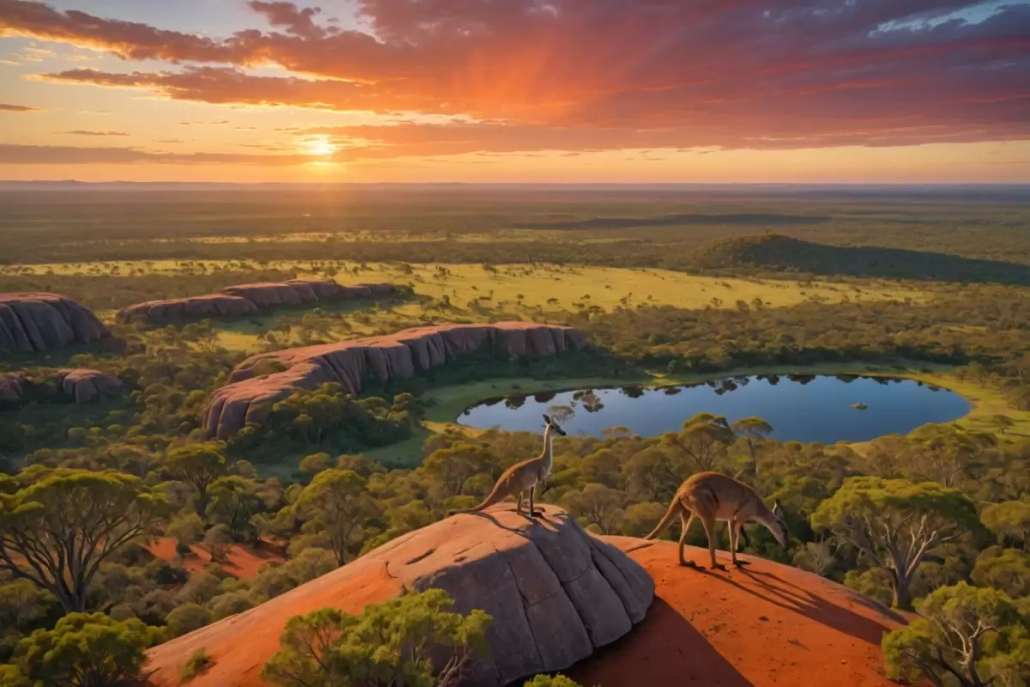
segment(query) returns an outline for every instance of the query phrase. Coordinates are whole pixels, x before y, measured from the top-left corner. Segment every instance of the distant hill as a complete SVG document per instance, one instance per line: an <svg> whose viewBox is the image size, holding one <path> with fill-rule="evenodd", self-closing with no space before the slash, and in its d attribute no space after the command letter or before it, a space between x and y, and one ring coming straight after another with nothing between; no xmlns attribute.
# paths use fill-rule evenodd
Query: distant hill
<svg viewBox="0 0 1030 687"><path fill-rule="evenodd" d="M765 233L719 240L702 247L694 256L692 264L701 269L724 269L745 268L819 275L842 275L873 278L889 278L972 283L997 283L1030 286L1030 267L1007 262L965 258L947 254L870 246L849 247L814 243L775 233Z"/></svg>

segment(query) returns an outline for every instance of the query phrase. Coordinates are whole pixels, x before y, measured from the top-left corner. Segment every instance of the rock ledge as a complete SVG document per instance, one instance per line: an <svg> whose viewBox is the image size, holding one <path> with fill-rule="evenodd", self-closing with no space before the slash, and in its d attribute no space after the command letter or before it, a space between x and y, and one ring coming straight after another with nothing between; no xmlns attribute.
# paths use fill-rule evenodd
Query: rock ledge
<svg viewBox="0 0 1030 687"><path fill-rule="evenodd" d="M296 388L313 389L324 383L337 382L349 393L358 394L366 377L384 382L397 377L411 377L418 371L426 371L473 352L486 350L513 356L554 356L563 351L584 348L586 339L576 330L568 327L522 322L503 322L483 325L444 325L404 330L391 335L350 340L337 343L289 349L250 357L241 363L230 376L230 383L214 391L208 408L205 422L208 435L224 440L250 423L261 424L267 416L271 404L286 397ZM270 362L287 367L284 371L257 377L257 371Z"/></svg>

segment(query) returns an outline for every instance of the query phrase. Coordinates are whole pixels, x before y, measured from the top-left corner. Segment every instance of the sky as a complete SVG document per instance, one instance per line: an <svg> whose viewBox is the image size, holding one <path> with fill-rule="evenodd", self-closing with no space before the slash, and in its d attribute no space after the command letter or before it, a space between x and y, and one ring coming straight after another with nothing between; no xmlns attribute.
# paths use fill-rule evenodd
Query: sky
<svg viewBox="0 0 1030 687"><path fill-rule="evenodd" d="M1030 0L398 0L0 0L0 179L74 179L83 181L629 183L1030 183Z"/></svg>

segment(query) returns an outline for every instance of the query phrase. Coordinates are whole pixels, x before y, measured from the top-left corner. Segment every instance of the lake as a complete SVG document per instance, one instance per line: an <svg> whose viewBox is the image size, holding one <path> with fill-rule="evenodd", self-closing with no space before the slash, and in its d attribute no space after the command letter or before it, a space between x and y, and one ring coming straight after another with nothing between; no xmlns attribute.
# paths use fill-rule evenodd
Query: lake
<svg viewBox="0 0 1030 687"><path fill-rule="evenodd" d="M773 437L782 441L833 443L838 441L859 442L894 433L905 434L924 424L949 422L967 414L972 407L964 398L951 391L912 380L856 376L765 375L730 378L702 384L659 388L627 387L545 393L492 399L467 409L456 421L464 425L485 429L495 427L507 430L542 432L542 413L554 414L568 434L602 436L605 429L621 425L644 437L680 430L683 421L698 413L706 412L727 417L731 422L750 416L762 417L774 427Z"/></svg>

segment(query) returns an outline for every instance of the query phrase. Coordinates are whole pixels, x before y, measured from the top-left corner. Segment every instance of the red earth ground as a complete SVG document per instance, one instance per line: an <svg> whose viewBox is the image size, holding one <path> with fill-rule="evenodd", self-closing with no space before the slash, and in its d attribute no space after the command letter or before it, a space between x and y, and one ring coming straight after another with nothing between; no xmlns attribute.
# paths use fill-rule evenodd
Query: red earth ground
<svg viewBox="0 0 1030 687"><path fill-rule="evenodd" d="M266 563L282 563L284 558L278 549L266 547L258 548L233 545L226 554L226 560L221 566L224 571L237 578L247 580L254 577L260 567ZM191 573L204 571L211 562L210 552L202 546L196 545L191 547L194 555L185 557L180 564ZM161 537L147 548L155 557L170 561L176 560L175 540L169 537Z"/></svg>
<svg viewBox="0 0 1030 687"><path fill-rule="evenodd" d="M790 686L883 687L894 684L883 676L880 643L883 632L900 626L905 619L866 598L818 576L761 559L741 557L754 563L746 568L727 572L679 567L675 543L606 537L646 568L656 582L656 598L647 616L631 633L565 673L587 687L675 687L694 684L699 687ZM212 667L189 682L190 687L265 687L259 676L264 662L279 649L279 635L290 617L331 605L355 613L367 604L392 598L401 591L382 566L363 565L362 559L292 592L289 599L277 598L248 613L235 616L155 648L150 653L151 684L161 687L180 685L179 673L192 652L203 647L214 661ZM690 548L687 556L707 567L708 550Z"/></svg>

